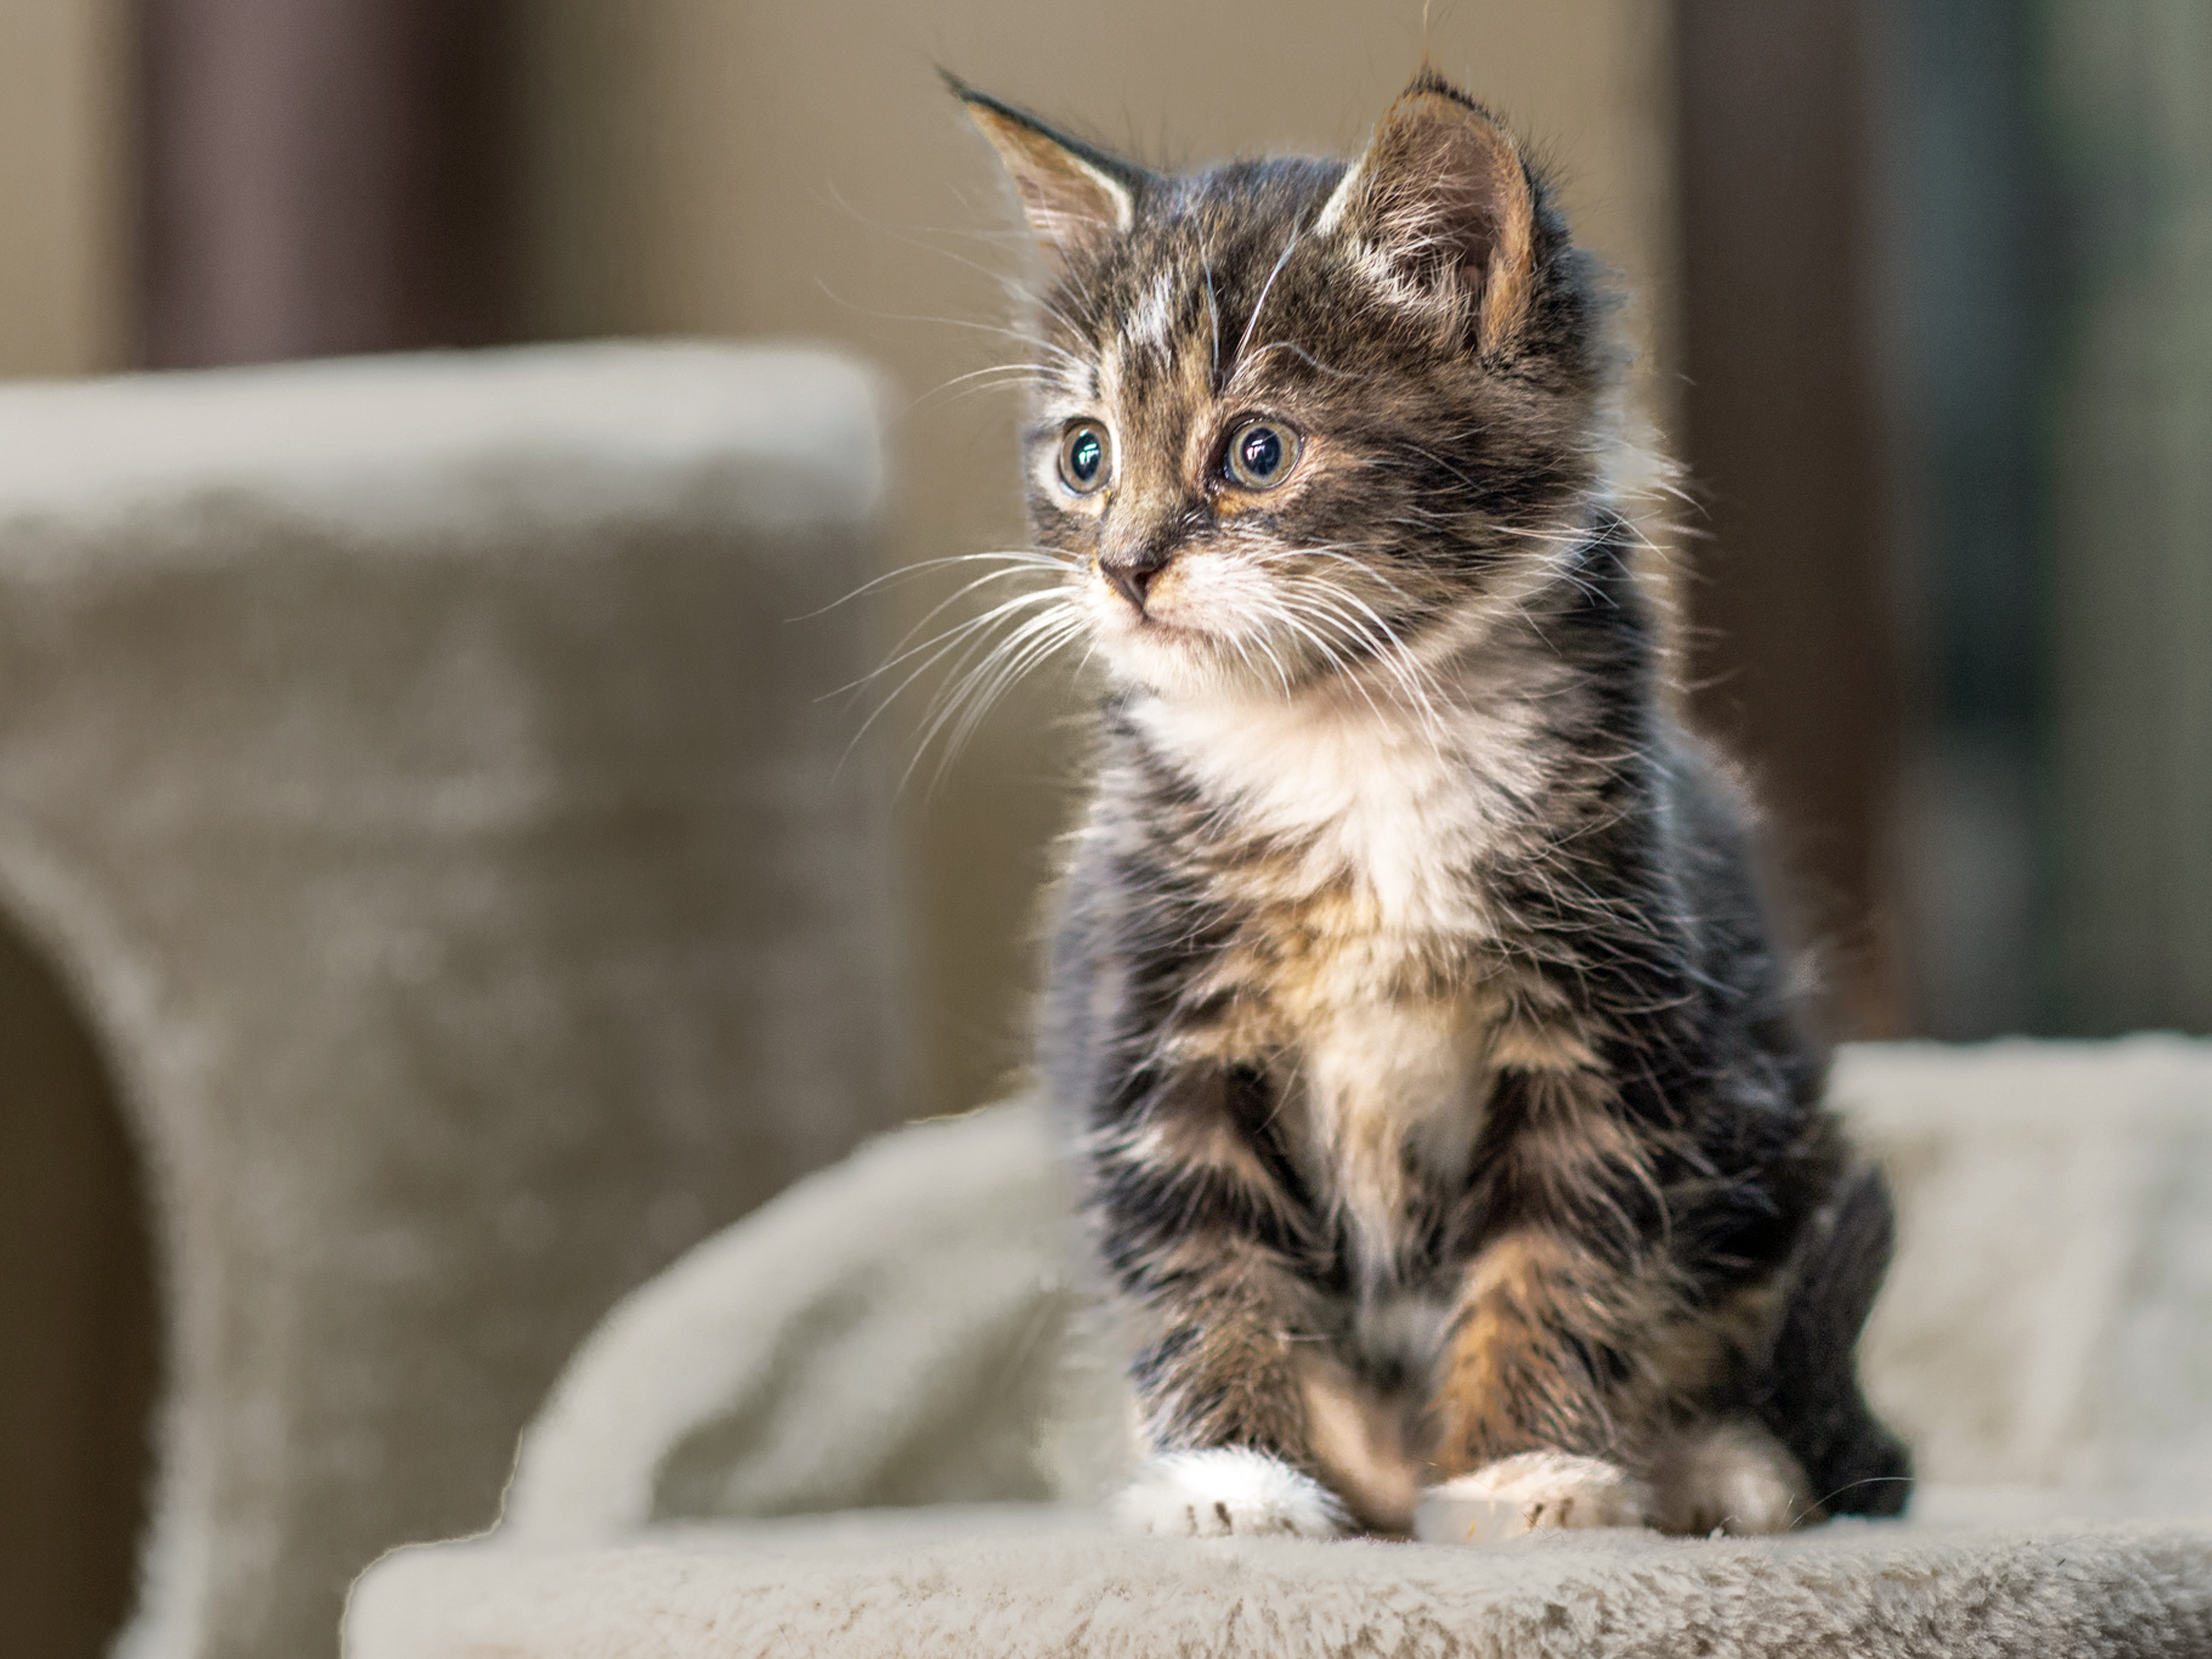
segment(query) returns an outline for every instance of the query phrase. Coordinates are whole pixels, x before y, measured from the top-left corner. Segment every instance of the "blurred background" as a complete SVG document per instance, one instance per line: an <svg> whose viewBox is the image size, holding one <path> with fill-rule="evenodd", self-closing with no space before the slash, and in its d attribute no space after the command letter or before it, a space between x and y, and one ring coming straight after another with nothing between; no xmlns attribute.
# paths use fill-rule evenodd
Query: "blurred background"
<svg viewBox="0 0 2212 1659"><path fill-rule="evenodd" d="M1087 8L876 0L0 0L0 375L27 379L598 336L799 337L840 343L883 364L897 386L890 567L1016 542L1010 398L955 383L988 364L1018 242L993 164L937 82L937 64L1155 164L1354 146L1423 55L1506 113L1551 163L1575 223L1632 293L1639 403L1687 469L1697 505L1680 524L1691 702L1750 768L1842 1036L2101 1035L2147 1027L2212 1030L2212 9L2199 0L1550 0L1120 3ZM929 757L899 796L910 918L911 1115L956 1110L1002 1090L1020 1063L1037 889L1071 800L1070 687L1047 673L1006 701L934 787ZM102 1386L70 1394L88 1444L143 1407L152 1350L125 1138L97 1103L97 1066L32 962L1 939L0 1264L23 1261L33 1207L9 1170L78 1170L36 1225L74 1228L74 1279L0 1269L0 1388L30 1388L3 1359L25 1330L101 1355ZM73 1575L83 1605L120 1607L128 1589L132 1467L81 1487L80 1515L0 1542L0 1574ZM941 590L894 586L872 620L886 647ZM1 1437L3 1492L41 1451ZM893 709L886 755L903 765L915 725ZM0 1425L35 1419L2 1396Z"/></svg>

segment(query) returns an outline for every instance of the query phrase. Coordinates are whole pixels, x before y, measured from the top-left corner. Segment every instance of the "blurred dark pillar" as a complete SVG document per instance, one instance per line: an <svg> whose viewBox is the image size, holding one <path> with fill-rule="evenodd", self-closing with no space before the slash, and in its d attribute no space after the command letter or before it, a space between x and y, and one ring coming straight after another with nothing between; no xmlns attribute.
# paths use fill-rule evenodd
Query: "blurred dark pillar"
<svg viewBox="0 0 2212 1659"><path fill-rule="evenodd" d="M142 95L143 356L150 366L191 366L431 345L474 345L508 337L514 288L508 105L512 0L136 0Z"/></svg>
<svg viewBox="0 0 2212 1659"><path fill-rule="evenodd" d="M1695 712L1753 766L1802 921L1823 945L1836 1021L1846 1035L1889 1035L1904 1025L1888 951L1889 916L1879 876L1895 743L1894 661L1889 627L1867 218L1868 89L1858 6L1833 0L1678 0L1679 149L1683 219L1686 461L1711 513L1691 596Z"/></svg>

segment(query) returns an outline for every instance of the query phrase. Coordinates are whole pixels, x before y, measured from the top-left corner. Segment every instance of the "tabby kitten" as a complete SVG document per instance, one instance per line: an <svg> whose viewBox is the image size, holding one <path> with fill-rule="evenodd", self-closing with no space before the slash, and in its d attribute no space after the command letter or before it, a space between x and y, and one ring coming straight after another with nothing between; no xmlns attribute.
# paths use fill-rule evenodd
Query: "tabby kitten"
<svg viewBox="0 0 2212 1659"><path fill-rule="evenodd" d="M1062 571L1058 603L1108 672L1096 786L1060 890L1039 1062L1052 1093L1074 1112L1104 1265L1143 1333L1133 1373L1152 1457L1121 1502L1131 1525L1168 1534L1373 1530L1461 1535L1614 1523L1766 1533L1833 1511L1895 1512L1908 1490L1906 1455L1862 1401L1851 1352L1890 1248L1887 1194L1843 1146L1751 872L1744 804L1657 696L1653 620L1615 486L1620 362L1599 284L1522 150L1481 106L1427 72L1394 105L1357 161L1246 161L1180 176L1152 173L954 82L1011 174L1046 258L1026 465L1033 532Z"/></svg>

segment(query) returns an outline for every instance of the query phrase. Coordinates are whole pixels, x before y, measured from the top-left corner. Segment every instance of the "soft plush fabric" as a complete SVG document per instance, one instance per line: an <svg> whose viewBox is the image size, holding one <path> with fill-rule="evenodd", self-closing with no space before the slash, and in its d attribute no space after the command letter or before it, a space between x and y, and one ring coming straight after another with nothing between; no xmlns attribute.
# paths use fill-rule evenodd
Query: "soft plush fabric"
<svg viewBox="0 0 2212 1659"><path fill-rule="evenodd" d="M307 1659L332 1652L344 1584L387 1545L489 1522L517 1434L568 1352L614 1299L694 1242L896 1116L894 851L872 769L838 763L852 721L823 696L866 666L853 606L797 623L866 578L884 485L876 389L865 370L817 351L605 346L368 361L0 390L0 904L68 983L115 1073L149 1171L167 1310L167 1401L131 1659Z"/></svg>
<svg viewBox="0 0 2212 1659"><path fill-rule="evenodd" d="M507 1535L558 1544L618 1538L654 1520L792 1515L857 1507L1096 1496L1127 1458L1119 1376L1088 1340L1066 1187L1048 1115L1024 1102L898 1132L800 1183L743 1224L724 1231L623 1302L580 1350L525 1440L503 1514Z"/></svg>
<svg viewBox="0 0 2212 1659"><path fill-rule="evenodd" d="M1126 1467L1130 1439L1111 1330L1095 1315L1073 1245L1054 1125L1032 1101L902 1131L799 1187L627 1299L581 1350L524 1443L501 1528L481 1541L399 1553L357 1586L349 1623L353 1658L680 1659L754 1652L1034 1654L2212 1654L2212 1047L2149 1037L2119 1044L1856 1048L1842 1056L1835 1090L1863 1141L1892 1169L1902 1213L1899 1258L1866 1348L1871 1394L1917 1444L1926 1486L1908 1523L1844 1523L1778 1540L1669 1540L1622 1532L1480 1547L1118 1539L1097 1531L1096 1501ZM1058 1506L870 1510L1024 1498Z"/></svg>
<svg viewBox="0 0 2212 1659"><path fill-rule="evenodd" d="M1977 1048L1877 1044L1844 1051L1833 1088L1863 1142L1881 1158L1899 1197L1898 1261L1869 1328L1863 1362L1873 1397L1913 1440L1924 1472L1940 1483L2018 1485L2124 1496L2135 1504L2212 1510L2212 1043L2147 1036L2113 1043L1999 1043Z"/></svg>
<svg viewBox="0 0 2212 1659"><path fill-rule="evenodd" d="M1105 1534L1081 1512L1008 1510L915 1516L898 1512L661 1535L651 1541L581 1552L463 1546L388 1561L356 1597L348 1652L364 1659L743 1659L768 1655L842 1659L2199 1659L2212 1650L2212 1530L2149 1524L1985 1528L1845 1525L1774 1540L1680 1540L1620 1531L1534 1537L1487 1548L1262 1539L1183 1542Z"/></svg>

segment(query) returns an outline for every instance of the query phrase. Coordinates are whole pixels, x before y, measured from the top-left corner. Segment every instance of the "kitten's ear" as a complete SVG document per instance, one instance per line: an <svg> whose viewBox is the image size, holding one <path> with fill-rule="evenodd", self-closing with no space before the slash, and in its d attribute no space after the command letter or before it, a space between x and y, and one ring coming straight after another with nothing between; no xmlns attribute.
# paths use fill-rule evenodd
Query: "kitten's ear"
<svg viewBox="0 0 2212 1659"><path fill-rule="evenodd" d="M1133 222L1137 193L1148 176L1141 168L1056 131L1022 111L970 88L947 72L939 71L975 124L992 144L1017 186L1027 217L1047 256L1064 269L1073 258L1094 252L1109 239L1127 230Z"/></svg>
<svg viewBox="0 0 2212 1659"><path fill-rule="evenodd" d="M1393 261L1407 277L1424 289L1462 296L1479 305L1480 337L1485 344L1496 344L1513 334L1523 319L1533 281L1534 197L1528 175L1513 137L1486 111L1432 73L1424 73L1393 106L1324 210L1316 228L1325 233L1340 226Z"/></svg>

